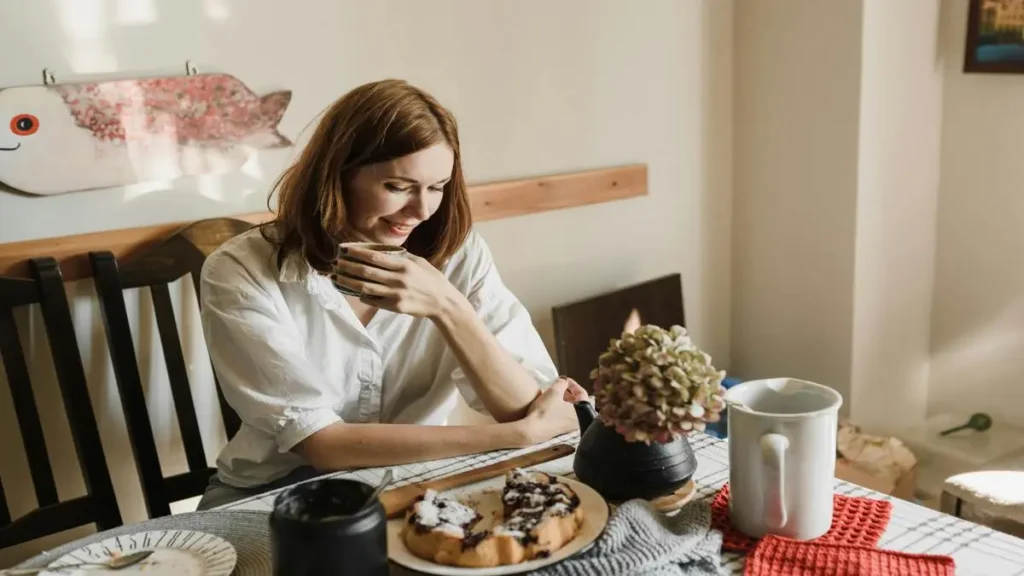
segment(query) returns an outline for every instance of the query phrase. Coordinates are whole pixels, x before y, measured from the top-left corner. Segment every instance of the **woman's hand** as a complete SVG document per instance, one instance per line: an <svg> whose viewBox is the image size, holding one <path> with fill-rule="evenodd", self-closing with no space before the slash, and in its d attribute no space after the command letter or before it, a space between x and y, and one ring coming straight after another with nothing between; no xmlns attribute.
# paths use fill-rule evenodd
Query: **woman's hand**
<svg viewBox="0 0 1024 576"><path fill-rule="evenodd" d="M573 431L578 428L578 420L569 398L574 397L580 393L586 398L586 392L573 380L563 376L545 390L531 405L522 422L531 444L542 442L561 434Z"/></svg>
<svg viewBox="0 0 1024 576"><path fill-rule="evenodd" d="M330 278L337 284L368 296L361 299L363 303L379 308L419 317L436 318L450 305L465 299L440 271L423 258L412 254L407 254L401 258L357 247L350 247L346 255L361 262L339 259L334 262L335 272ZM342 273L367 279L358 280L342 275Z"/></svg>
<svg viewBox="0 0 1024 576"><path fill-rule="evenodd" d="M590 401L590 396L584 388L570 378L563 376L559 378L565 379L568 383L567 387L563 396L563 400L572 404L579 401Z"/></svg>

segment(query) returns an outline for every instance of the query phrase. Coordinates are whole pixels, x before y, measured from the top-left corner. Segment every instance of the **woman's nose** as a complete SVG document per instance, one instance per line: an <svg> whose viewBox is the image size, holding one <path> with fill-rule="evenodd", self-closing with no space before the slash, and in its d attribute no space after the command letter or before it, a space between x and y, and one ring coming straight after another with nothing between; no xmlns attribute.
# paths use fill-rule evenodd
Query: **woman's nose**
<svg viewBox="0 0 1024 576"><path fill-rule="evenodd" d="M410 201L406 208L408 214L413 215L420 221L426 221L430 216L429 204L427 200L427 195L425 192L421 192L410 197Z"/></svg>

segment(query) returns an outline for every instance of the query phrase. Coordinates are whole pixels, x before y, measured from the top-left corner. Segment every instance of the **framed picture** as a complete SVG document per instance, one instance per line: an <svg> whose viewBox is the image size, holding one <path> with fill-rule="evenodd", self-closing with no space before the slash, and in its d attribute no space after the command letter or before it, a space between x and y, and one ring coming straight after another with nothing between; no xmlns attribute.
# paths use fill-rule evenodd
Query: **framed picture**
<svg viewBox="0 0 1024 576"><path fill-rule="evenodd" d="M1024 73L1024 0L970 0L964 66L964 72L987 73Z"/></svg>

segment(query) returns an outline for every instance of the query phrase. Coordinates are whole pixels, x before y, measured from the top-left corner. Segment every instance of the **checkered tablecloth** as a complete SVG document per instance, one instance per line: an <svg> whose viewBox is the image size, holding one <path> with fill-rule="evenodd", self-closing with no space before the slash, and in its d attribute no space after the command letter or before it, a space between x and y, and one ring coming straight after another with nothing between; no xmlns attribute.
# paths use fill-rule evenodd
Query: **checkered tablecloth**
<svg viewBox="0 0 1024 576"><path fill-rule="evenodd" d="M893 503L892 519L879 544L880 548L914 553L950 555L955 559L959 576L1024 576L1024 540L899 499L895 498L837 479L834 486L837 493L888 500ZM499 451L441 460L391 467L397 478L395 486L432 479L487 465L560 442L577 445L579 433L562 436L528 449ZM691 436L690 441L699 461L695 478L697 489L696 499L711 499L728 479L728 454L726 441L699 433ZM272 492L226 505L221 509L270 511L276 492ZM352 472L337 473L330 476L356 478L375 485L382 476L385 468L371 468ZM733 553L723 553L722 562L726 573L741 575L744 567L744 556ZM541 465L537 468L558 474L570 474L572 470L572 456Z"/></svg>

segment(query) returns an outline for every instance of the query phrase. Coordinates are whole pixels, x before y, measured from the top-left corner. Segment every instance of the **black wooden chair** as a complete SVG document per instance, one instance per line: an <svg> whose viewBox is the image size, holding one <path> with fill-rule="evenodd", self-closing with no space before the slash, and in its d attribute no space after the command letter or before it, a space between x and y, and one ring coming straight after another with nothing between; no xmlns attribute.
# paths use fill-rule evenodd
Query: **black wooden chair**
<svg viewBox="0 0 1024 576"><path fill-rule="evenodd" d="M56 261L51 258L37 258L30 261L31 279L0 277L0 351L35 493L38 507L17 519L13 519L0 481L0 549L77 527L93 524L101 531L121 526L122 521L87 387L86 378L61 274ZM33 304L39 305L62 399L86 489L86 495L60 501L27 364L14 316L14 309Z"/></svg>
<svg viewBox="0 0 1024 576"><path fill-rule="evenodd" d="M119 262L111 252L89 252L89 258L106 330L106 336L132 448L149 516L156 517L169 515L171 503L203 494L215 469L208 466L193 399L168 284L190 274L198 296L200 274L205 258L224 242L252 227L250 223L227 217L198 221L179 230L157 245L141 254ZM165 477L162 471L146 401L124 298L123 290L148 286L151 292L158 329L188 468L186 472ZM238 416L227 403L217 383L217 391L224 427L228 438L233 437L241 425Z"/></svg>
<svg viewBox="0 0 1024 576"><path fill-rule="evenodd" d="M604 294L552 308L556 362L561 373L575 380L590 393L594 392L589 374L597 365L598 358L607 348L610 340L620 337L625 327L631 320L640 324L652 324L667 328L673 325L685 326L681 274L671 274Z"/></svg>

